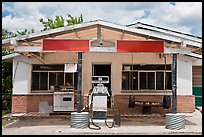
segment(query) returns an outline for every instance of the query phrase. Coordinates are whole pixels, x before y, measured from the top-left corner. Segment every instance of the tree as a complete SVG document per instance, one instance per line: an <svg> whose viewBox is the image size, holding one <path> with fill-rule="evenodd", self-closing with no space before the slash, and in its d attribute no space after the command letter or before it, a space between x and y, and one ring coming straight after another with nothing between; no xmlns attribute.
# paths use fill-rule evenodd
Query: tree
<svg viewBox="0 0 204 137"><path fill-rule="evenodd" d="M68 17L71 19L66 20L68 24L67 25L67 26L77 24L81 24L79 23L83 22L83 17L81 13L80 17L74 17L69 14L68 13Z"/></svg>
<svg viewBox="0 0 204 137"><path fill-rule="evenodd" d="M6 39L18 36L20 36L33 33L36 31L32 28L31 31L28 31L27 29L15 32L6 30L7 29L2 29L2 39Z"/></svg>
<svg viewBox="0 0 204 137"><path fill-rule="evenodd" d="M10 113L11 111L11 102L12 86L12 63L2 62L2 111L3 109L2 114L5 113ZM3 48L2 51L2 56L5 55L6 55L10 53L8 49Z"/></svg>
<svg viewBox="0 0 204 137"><path fill-rule="evenodd" d="M30 34L35 32L34 29L31 29L31 31L27 31L27 29L26 29L22 31L17 31L17 34L16 35L22 36L23 35Z"/></svg>
<svg viewBox="0 0 204 137"><path fill-rule="evenodd" d="M43 31L53 29L61 27L64 27L65 25L65 19L61 16L55 16L55 20L53 22L53 19L48 18L47 22L46 20L45 22L42 17L41 19L40 17L39 21L43 24L44 28L44 29L40 31ZM81 13L80 17L74 17L69 14L68 13L68 18L70 18L66 20L67 22L67 26L68 26L81 23L82 21L83 23L83 17Z"/></svg>
<svg viewBox="0 0 204 137"><path fill-rule="evenodd" d="M61 16L56 16L54 21L54 23L52 19L48 19L47 23L46 21L45 21L41 18L38 20L44 25L44 29L40 31L43 31L57 28L65 26L64 25L64 18Z"/></svg>
<svg viewBox="0 0 204 137"><path fill-rule="evenodd" d="M11 31L10 32L5 29L2 29L2 39L8 39L6 38L16 37L17 35L17 34Z"/></svg>

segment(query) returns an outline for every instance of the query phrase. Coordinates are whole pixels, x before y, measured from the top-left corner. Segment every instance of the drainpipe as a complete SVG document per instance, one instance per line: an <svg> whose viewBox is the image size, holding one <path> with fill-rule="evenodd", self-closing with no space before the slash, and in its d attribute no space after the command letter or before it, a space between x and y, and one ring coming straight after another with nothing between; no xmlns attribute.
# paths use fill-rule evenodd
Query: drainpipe
<svg viewBox="0 0 204 137"><path fill-rule="evenodd" d="M77 66L78 70L78 80L77 84L78 94L78 100L77 109L77 113L81 113L81 89L82 85L81 87L82 83L81 80L82 82L82 52L78 52L78 68Z"/></svg>
<svg viewBox="0 0 204 137"><path fill-rule="evenodd" d="M172 113L176 113L176 109L177 95L176 96L177 92L176 94L177 90L177 54L175 53L173 53L173 62L172 67L173 65L172 72Z"/></svg>

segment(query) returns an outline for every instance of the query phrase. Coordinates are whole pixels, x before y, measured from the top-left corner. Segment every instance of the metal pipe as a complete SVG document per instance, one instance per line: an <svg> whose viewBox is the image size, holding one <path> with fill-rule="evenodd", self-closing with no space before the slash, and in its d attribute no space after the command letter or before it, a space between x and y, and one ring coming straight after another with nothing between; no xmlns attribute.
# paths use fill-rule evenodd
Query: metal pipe
<svg viewBox="0 0 204 137"><path fill-rule="evenodd" d="M81 89L82 85L81 87L82 84L81 80L82 82L82 52L78 52L78 80L77 84L78 94L78 99L77 104L78 102L77 107L77 112L80 113L81 111Z"/></svg>
<svg viewBox="0 0 204 137"><path fill-rule="evenodd" d="M172 64L173 62L172 67L173 65L172 72L172 113L176 113L177 110L176 109L177 96L176 91L177 93L177 54L175 53L173 53L173 60Z"/></svg>

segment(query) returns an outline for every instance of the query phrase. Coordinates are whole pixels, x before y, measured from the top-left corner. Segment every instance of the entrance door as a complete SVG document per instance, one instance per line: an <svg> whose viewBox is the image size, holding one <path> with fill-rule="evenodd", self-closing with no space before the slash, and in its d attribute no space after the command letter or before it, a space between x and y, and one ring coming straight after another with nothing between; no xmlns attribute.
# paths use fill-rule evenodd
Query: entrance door
<svg viewBox="0 0 204 137"><path fill-rule="evenodd" d="M111 90L111 64L93 64L92 67L92 76L108 76L109 78L109 83L103 85L109 88L107 89L110 90ZM108 101L107 104L109 108L111 105L111 101L110 97L108 97ZM91 85L93 86L92 88L92 90L95 85Z"/></svg>

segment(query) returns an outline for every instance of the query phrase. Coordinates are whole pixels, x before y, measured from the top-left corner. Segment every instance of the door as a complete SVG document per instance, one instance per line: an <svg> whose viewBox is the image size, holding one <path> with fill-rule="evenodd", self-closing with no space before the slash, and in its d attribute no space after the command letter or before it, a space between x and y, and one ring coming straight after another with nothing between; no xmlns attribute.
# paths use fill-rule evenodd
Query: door
<svg viewBox="0 0 204 137"><path fill-rule="evenodd" d="M92 67L92 76L108 76L109 78L109 83L106 84L105 82L104 87L105 85L108 89L109 91L109 95L110 93L112 96L111 84L111 64L93 64ZM107 104L108 107L112 106L111 105L111 97L108 97ZM92 86L92 90L95 85L96 87L96 84L93 84Z"/></svg>
<svg viewBox="0 0 204 137"><path fill-rule="evenodd" d="M111 90L111 64L104 64L106 65L102 64L96 64L98 65L95 64L91 67L93 67L92 71L93 69L92 76L109 76L109 83L103 85L106 86L107 86L109 90L110 88Z"/></svg>

